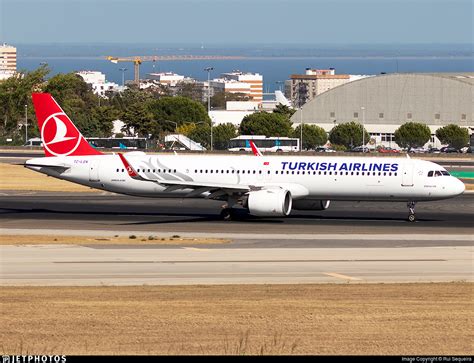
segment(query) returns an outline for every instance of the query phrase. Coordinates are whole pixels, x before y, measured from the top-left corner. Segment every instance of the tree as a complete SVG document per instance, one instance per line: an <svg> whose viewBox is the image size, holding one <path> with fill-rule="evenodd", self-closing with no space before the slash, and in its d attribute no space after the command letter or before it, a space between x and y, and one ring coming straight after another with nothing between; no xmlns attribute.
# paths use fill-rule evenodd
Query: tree
<svg viewBox="0 0 474 363"><path fill-rule="evenodd" d="M237 131L235 126L231 123L227 123L223 124L220 124L214 127L213 128L213 148L219 150L225 150L229 147L229 143L230 139L236 137Z"/></svg>
<svg viewBox="0 0 474 363"><path fill-rule="evenodd" d="M229 101L249 101L250 97L248 95L239 92L235 93L220 91L221 92L217 92L211 97L210 102L211 107L217 109L226 109L226 102Z"/></svg>
<svg viewBox="0 0 474 363"><path fill-rule="evenodd" d="M312 125L304 124L303 127L303 140L302 149L313 149L318 146L324 145L328 139L326 131L322 128L316 125ZM301 124L293 131L292 136L295 138L300 138L301 134Z"/></svg>
<svg viewBox="0 0 474 363"><path fill-rule="evenodd" d="M293 130L291 121L284 115L276 113L259 112L251 114L244 117L239 128L239 133L243 135L264 135L268 137L274 136L275 137L286 137L290 136Z"/></svg>
<svg viewBox="0 0 474 363"><path fill-rule="evenodd" d="M152 100L147 103L147 110L151 113L154 120L160 124L162 129L166 131L174 131L176 127L173 122L176 122L177 126L190 122L194 123L203 122L210 124L210 119L207 113L207 111L202 104L185 97L175 96L177 97L163 97L159 99Z"/></svg>
<svg viewBox="0 0 474 363"><path fill-rule="evenodd" d="M119 113L116 109L111 106L96 106L91 111L91 119L94 123L95 127L94 135L100 137L111 137L113 128L113 123L118 117Z"/></svg>
<svg viewBox="0 0 474 363"><path fill-rule="evenodd" d="M208 149L210 149L210 133L211 135L210 123L206 123L202 124L198 124L189 134L188 137L194 141L201 144L203 146Z"/></svg>
<svg viewBox="0 0 474 363"><path fill-rule="evenodd" d="M35 137L39 134L36 123L34 122L35 116L31 97L31 93L41 91L45 82L45 78L50 71L45 65L31 72L21 71L19 76L12 77L0 82L0 135L16 138L21 142L23 133L19 134L18 125L24 123L25 117L25 105L27 105L28 134Z"/></svg>
<svg viewBox="0 0 474 363"><path fill-rule="evenodd" d="M177 83L176 88L177 88L176 95L189 98L197 102L202 103L203 97L203 88L199 86L195 83L181 81L181 82Z"/></svg>
<svg viewBox="0 0 474 363"><path fill-rule="evenodd" d="M436 134L437 138L442 142L440 143L446 144L459 150L465 146L469 143L469 133L467 128L463 128L457 125L453 124L448 125L437 129Z"/></svg>
<svg viewBox="0 0 474 363"><path fill-rule="evenodd" d="M155 121L152 113L147 109L146 104L135 103L131 105L122 113L121 118L125 125L124 129L125 128L128 134L136 134L147 137L151 133L154 137L158 137L161 131L160 125Z"/></svg>
<svg viewBox="0 0 474 363"><path fill-rule="evenodd" d="M362 135L364 132L364 139L366 143L371 139L369 134L362 125L356 122L352 121L353 122L339 124L332 128L329 134L329 139L332 144L341 145L345 146L347 148L353 148L351 147L362 145L363 139Z"/></svg>
<svg viewBox="0 0 474 363"><path fill-rule="evenodd" d="M289 119L296 111L296 109L294 109L280 103L276 105L277 106L273 109L273 113L281 114L286 115Z"/></svg>
<svg viewBox="0 0 474 363"><path fill-rule="evenodd" d="M401 147L410 149L414 147L421 147L430 140L431 132L428 126L424 124L420 123L413 122L409 122L404 124L397 129L394 134L394 139L397 144Z"/></svg>
<svg viewBox="0 0 474 363"><path fill-rule="evenodd" d="M84 106L91 107L98 104L98 96L94 95L90 86L78 75L74 73L69 73L65 74L57 74L48 81L44 91L50 93L60 105L66 105L70 100L80 99L84 102Z"/></svg>

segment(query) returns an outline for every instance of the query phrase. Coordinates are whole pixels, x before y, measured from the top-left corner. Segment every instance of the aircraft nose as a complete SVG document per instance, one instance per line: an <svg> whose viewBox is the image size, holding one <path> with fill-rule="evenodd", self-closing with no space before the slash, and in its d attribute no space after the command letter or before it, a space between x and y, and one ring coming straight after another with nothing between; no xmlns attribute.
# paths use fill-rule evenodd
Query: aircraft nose
<svg viewBox="0 0 474 363"><path fill-rule="evenodd" d="M454 177L450 184L450 190L453 196L456 196L462 194L465 190L465 184L460 180Z"/></svg>

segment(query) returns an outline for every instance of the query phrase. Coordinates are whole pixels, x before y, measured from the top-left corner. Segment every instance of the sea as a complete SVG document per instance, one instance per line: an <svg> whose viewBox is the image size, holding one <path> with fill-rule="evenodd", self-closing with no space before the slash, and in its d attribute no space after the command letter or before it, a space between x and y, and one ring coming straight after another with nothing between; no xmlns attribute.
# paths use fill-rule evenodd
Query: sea
<svg viewBox="0 0 474 363"><path fill-rule="evenodd" d="M210 76L214 78L225 72L237 70L263 74L264 93L272 93L277 89L283 90L283 82L290 78L290 74L303 74L306 68L325 69L334 68L337 74L375 75L385 73L474 72L474 56L471 45L447 45L439 46L427 45L391 46L387 45L367 46L350 45L346 46L283 46L279 45L253 46L216 46L209 48L181 45L161 47L146 45L61 45L48 44L48 45L18 45L17 69L32 71L46 62L51 71L50 75L86 70L99 71L105 74L107 80L122 84L122 72L119 68L126 68L124 75L126 80L134 79L133 64L129 62L114 64L107 60L106 56L168 55L172 54L185 55L224 55L245 57L241 59L201 60L143 62L140 67L140 75L143 80L149 72L173 72L199 80L207 80L206 67L213 67Z"/></svg>

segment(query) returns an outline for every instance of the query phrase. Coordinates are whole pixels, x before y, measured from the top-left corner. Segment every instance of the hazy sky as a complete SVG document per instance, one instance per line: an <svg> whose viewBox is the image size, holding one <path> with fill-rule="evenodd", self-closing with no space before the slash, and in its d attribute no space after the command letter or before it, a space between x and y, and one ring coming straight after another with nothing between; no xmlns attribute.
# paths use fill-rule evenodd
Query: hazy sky
<svg viewBox="0 0 474 363"><path fill-rule="evenodd" d="M473 6L471 0L281 0L76 0L0 0L0 41L12 43L100 43L104 42L125 43L195 43L202 44L305 43L473 43Z"/></svg>

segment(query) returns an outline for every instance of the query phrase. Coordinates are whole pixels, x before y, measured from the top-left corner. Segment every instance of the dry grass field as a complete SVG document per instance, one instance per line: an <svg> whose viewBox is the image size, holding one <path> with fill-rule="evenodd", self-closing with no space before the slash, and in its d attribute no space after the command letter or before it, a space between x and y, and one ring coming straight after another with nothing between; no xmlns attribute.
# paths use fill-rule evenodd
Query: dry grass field
<svg viewBox="0 0 474 363"><path fill-rule="evenodd" d="M4 234L0 236L0 245L51 245L55 244L60 245L68 244L89 245L122 245L126 244L141 245L182 245L193 244L217 244L230 243L229 239L209 238L184 238L177 235L173 237L160 237L152 234L146 235L137 235L121 236L117 235L113 237L95 237L64 235L6 235Z"/></svg>
<svg viewBox="0 0 474 363"><path fill-rule="evenodd" d="M57 179L28 169L21 165L13 165L4 163L0 163L0 175L2 176L0 179L0 190L10 190L33 191L46 191L69 192L90 192L94 191L101 192L101 191L93 189L70 182Z"/></svg>
<svg viewBox="0 0 474 363"><path fill-rule="evenodd" d="M381 355L473 355L473 283L454 283L398 284L246 285L208 286L70 287L1 287L0 348L2 354L236 354L242 355L265 354Z"/></svg>

